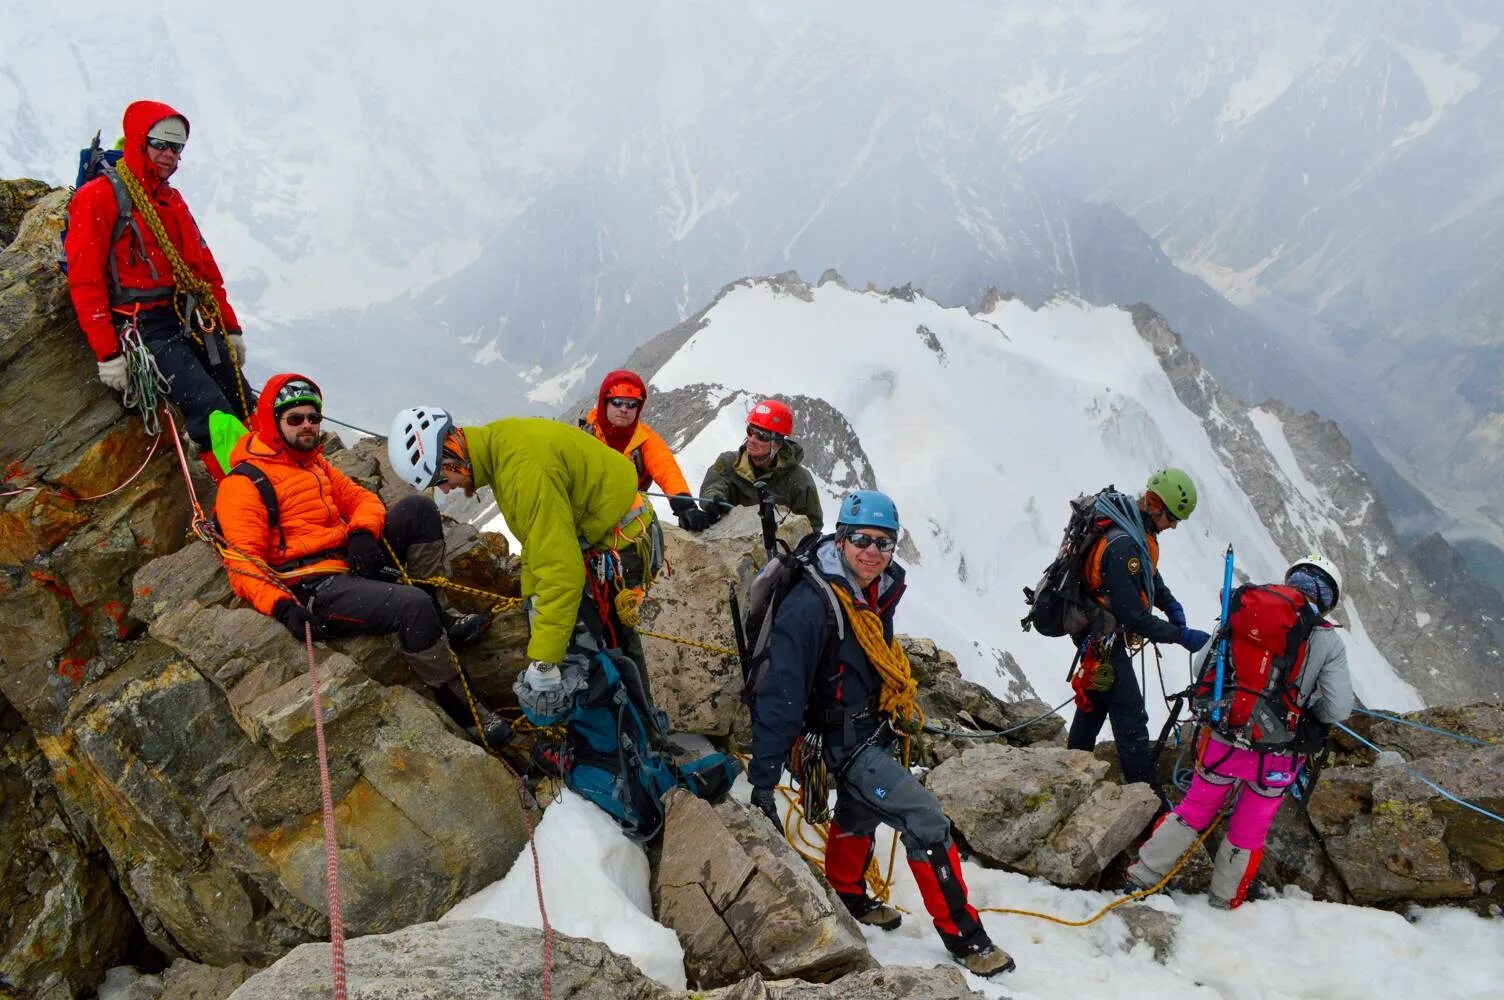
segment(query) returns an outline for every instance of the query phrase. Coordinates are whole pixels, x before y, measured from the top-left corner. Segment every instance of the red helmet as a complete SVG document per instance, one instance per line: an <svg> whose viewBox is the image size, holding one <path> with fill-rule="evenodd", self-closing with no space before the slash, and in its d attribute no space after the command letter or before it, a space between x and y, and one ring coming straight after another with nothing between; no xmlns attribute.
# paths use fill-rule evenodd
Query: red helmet
<svg viewBox="0 0 1504 1000"><path fill-rule="evenodd" d="M789 407L780 401L768 399L760 402L749 413L747 421L748 425L760 428L783 437L792 436L794 424L793 414Z"/></svg>

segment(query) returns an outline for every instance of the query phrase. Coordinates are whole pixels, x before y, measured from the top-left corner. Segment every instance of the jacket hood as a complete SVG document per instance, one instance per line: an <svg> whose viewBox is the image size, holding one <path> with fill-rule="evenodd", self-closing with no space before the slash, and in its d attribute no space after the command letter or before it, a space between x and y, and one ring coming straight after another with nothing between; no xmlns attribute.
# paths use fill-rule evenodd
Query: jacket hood
<svg viewBox="0 0 1504 1000"><path fill-rule="evenodd" d="M122 124L124 139L123 157L134 175L141 180L148 191L154 191L164 183L158 179L146 156L145 145L147 134L155 124L165 118L176 116L188 124L187 117L166 103L155 101L143 100L131 103L125 110Z"/></svg>
<svg viewBox="0 0 1504 1000"><path fill-rule="evenodd" d="M317 382L306 376L298 373L288 372L272 376L264 386L258 398L253 422L252 433L262 447L255 450L259 454L264 454L263 448L277 454L289 452L288 458L304 465L322 452L322 445L310 452L291 452L280 432L274 408L277 395L288 382L301 379L317 386Z"/></svg>
<svg viewBox="0 0 1504 1000"><path fill-rule="evenodd" d="M617 450L623 450L636 430L641 419L647 396L646 387L640 376L629 370L622 369L609 372L600 383L596 408L588 419L600 432L607 444ZM606 400L610 397L609 389L623 383L634 386L637 390L644 405L639 407L630 425L620 428L613 425L606 419Z"/></svg>

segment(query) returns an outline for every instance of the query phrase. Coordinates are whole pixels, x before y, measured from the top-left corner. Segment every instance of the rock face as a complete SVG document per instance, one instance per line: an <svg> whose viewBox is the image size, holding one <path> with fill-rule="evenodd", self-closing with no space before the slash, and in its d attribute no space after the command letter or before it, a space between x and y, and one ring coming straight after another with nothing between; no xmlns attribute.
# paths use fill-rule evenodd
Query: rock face
<svg viewBox="0 0 1504 1000"><path fill-rule="evenodd" d="M736 508L697 537L670 526L665 531L666 552L672 572L658 580L642 604L641 628L734 650L728 581L734 583L745 610L747 589L764 560L760 522L755 508ZM741 704L742 674L737 657L644 636L654 697L676 731L722 736L747 732L747 709ZM807 519L796 515L780 525L779 537L793 546L809 529Z"/></svg>
<svg viewBox="0 0 1504 1000"><path fill-rule="evenodd" d="M29 730L18 728L20 720L0 701L0 857L0 996L7 986L27 996L72 996L93 986L123 955L137 923L125 900L109 878L99 844L63 808L52 785L48 766Z"/></svg>
<svg viewBox="0 0 1504 1000"><path fill-rule="evenodd" d="M926 785L936 794L968 848L986 862L1044 878L1063 886L1087 885L1142 832L1157 809L1158 799L1146 784L1122 786L1105 782L1108 766L1087 753L1050 747L1017 747L985 743L952 757L926 776Z"/></svg>
<svg viewBox="0 0 1504 1000"><path fill-rule="evenodd" d="M715 807L680 790L670 793L661 859L654 884L658 920L676 931L684 948L688 980L708 987L729 984L755 972L773 980L791 977L822 982L874 965L859 928L825 883L764 819L732 800Z"/></svg>
<svg viewBox="0 0 1504 1000"><path fill-rule="evenodd" d="M429 997L450 1000L493 1000L498 997L530 1000L543 997L543 932L482 919L413 925L391 934L362 937L346 942L346 959L351 995L367 1000L406 1000ZM678 1000L686 996L648 979L630 962L596 942L556 934L553 955L553 996L559 1000ZM329 945L307 943L271 967L249 979L231 995L232 1000L322 1000L329 995L331 980Z"/></svg>
<svg viewBox="0 0 1504 1000"><path fill-rule="evenodd" d="M1493 912L1504 900L1504 826L1445 798L1389 760L1386 755L1366 765L1356 762L1327 769L1309 801L1309 818L1353 899L1363 903L1465 899L1483 912ZM1369 723L1370 738L1386 751L1409 750L1402 756L1415 758L1410 767L1455 795L1497 815L1504 814L1504 741L1499 740L1504 709L1491 705L1413 713L1412 717L1492 743L1482 748L1384 721Z"/></svg>
<svg viewBox="0 0 1504 1000"><path fill-rule="evenodd" d="M543 996L543 932L482 919L416 925L391 934L366 937L346 942L346 963L351 996L366 1000L412 1000L441 997L445 1000L534 1000ZM643 975L632 963L593 941L555 935L552 970L553 996L559 1000L979 1000L984 995L968 989L964 975L953 966L928 969L893 967L856 973L829 985L772 981L756 975L724 989L689 993L665 987ZM319 1000L328 996L331 980L328 945L304 944L275 965L244 982L229 1000Z"/></svg>

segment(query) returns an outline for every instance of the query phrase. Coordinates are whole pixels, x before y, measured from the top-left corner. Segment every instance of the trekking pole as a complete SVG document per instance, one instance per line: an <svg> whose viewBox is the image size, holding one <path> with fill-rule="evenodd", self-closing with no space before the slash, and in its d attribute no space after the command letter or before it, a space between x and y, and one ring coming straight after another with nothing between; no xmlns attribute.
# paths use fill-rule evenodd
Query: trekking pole
<svg viewBox="0 0 1504 1000"><path fill-rule="evenodd" d="M1214 682L1212 721L1215 723L1220 721L1225 669L1230 635L1227 627L1230 610L1230 602L1234 562L1234 548L1230 543L1225 554L1223 587L1221 595L1221 638L1215 651L1216 663Z"/></svg>
<svg viewBox="0 0 1504 1000"><path fill-rule="evenodd" d="M676 499L687 499L704 504L712 504L725 510L733 510L735 505L725 501L683 494L676 494L672 495L662 492L643 490L644 495L663 498L671 500Z"/></svg>
<svg viewBox="0 0 1504 1000"><path fill-rule="evenodd" d="M759 481L754 484L759 500L758 506L762 530L763 542L767 558L771 560L777 554L776 543L777 523L776 525L775 499L770 492L766 481Z"/></svg>

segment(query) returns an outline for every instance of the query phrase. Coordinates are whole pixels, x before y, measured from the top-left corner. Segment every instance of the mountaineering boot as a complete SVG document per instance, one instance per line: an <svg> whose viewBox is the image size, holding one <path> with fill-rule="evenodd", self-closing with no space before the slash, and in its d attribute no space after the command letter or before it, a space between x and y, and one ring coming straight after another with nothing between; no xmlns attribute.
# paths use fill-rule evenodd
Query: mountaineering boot
<svg viewBox="0 0 1504 1000"><path fill-rule="evenodd" d="M1263 849L1252 850L1236 847L1224 838L1216 855L1208 894L1210 905L1220 909L1233 909L1245 903L1252 884L1257 875L1263 855Z"/></svg>
<svg viewBox="0 0 1504 1000"><path fill-rule="evenodd" d="M973 974L986 978L1014 971L1016 964L1010 955L984 937L982 943L976 947L952 953L954 960Z"/></svg>
<svg viewBox="0 0 1504 1000"><path fill-rule="evenodd" d="M513 734L511 727L506 720L497 715L477 698L467 697L461 679L456 677L435 690L439 705L474 741L492 749L498 749L510 741Z"/></svg>
<svg viewBox="0 0 1504 1000"><path fill-rule="evenodd" d="M452 610L441 607L440 616L443 627L452 648L462 648L478 640L490 625L489 616L482 614L460 614Z"/></svg>
<svg viewBox="0 0 1504 1000"><path fill-rule="evenodd" d="M858 923L876 927L885 931L890 931L900 926L902 922L902 915L898 910L867 895L854 896L838 894L838 897L847 910Z"/></svg>
<svg viewBox="0 0 1504 1000"><path fill-rule="evenodd" d="M1195 843L1199 833L1177 814L1170 812L1161 817L1147 841L1140 848L1139 859L1130 866L1127 871L1130 887L1142 890L1149 889L1157 885Z"/></svg>

